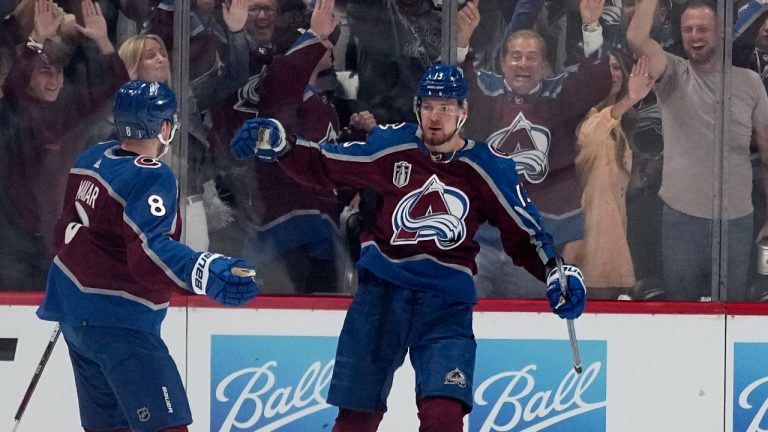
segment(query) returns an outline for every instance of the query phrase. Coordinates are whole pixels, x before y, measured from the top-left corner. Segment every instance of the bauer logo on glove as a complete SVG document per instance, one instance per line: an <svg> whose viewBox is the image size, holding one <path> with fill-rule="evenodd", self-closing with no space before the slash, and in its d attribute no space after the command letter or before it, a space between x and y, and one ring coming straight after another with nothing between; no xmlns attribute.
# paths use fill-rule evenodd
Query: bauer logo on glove
<svg viewBox="0 0 768 432"><path fill-rule="evenodd" d="M256 272L254 268L243 260L209 252L201 252L196 256L191 273L191 285L194 292L201 295L206 295L222 305L235 306L243 305L255 297L261 288L255 278Z"/></svg>

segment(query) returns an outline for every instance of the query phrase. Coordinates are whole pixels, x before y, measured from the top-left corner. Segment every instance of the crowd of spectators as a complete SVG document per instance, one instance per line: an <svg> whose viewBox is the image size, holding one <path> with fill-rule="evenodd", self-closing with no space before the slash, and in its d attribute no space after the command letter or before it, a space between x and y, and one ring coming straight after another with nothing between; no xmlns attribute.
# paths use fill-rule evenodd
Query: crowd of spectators
<svg viewBox="0 0 768 432"><path fill-rule="evenodd" d="M172 86L186 100L186 160L177 165L186 190L188 240L234 256L246 256L258 265L267 293L350 293L358 235L377 202L369 190L314 189L294 181L275 164L234 161L228 145L238 125L255 114L274 118L315 142L360 142L375 124L414 121L413 97L418 79L429 66L441 62L442 38L449 31L456 35L459 62L470 85L469 116L463 135L489 144L500 156L511 158L566 260L582 267L591 298L706 300L712 295L712 243L719 218L725 223L722 276L726 289L715 298L746 301L768 300L768 281L756 273L755 241L767 236L764 168L768 163L768 7L760 0L736 2L732 69L719 65L717 5L693 0L460 0L456 28L443 29L441 0L337 0L333 22L313 19L311 0L193 0L188 29L174 28L174 0L0 0L0 146L5 156L0 164L0 243L7 264L0 266L0 290L42 290L51 256L50 234L61 207L65 178L73 157L89 145L116 137L110 111L114 91L130 79L158 80ZM476 279L480 297L541 297L543 288L503 252L497 229L484 225L475 240L481 244ZM731 82L724 144L715 137L718 78L726 73ZM171 65L175 33L189 36L188 64ZM173 65L189 70L189 83L172 83ZM317 36L324 44L307 44Z"/></svg>

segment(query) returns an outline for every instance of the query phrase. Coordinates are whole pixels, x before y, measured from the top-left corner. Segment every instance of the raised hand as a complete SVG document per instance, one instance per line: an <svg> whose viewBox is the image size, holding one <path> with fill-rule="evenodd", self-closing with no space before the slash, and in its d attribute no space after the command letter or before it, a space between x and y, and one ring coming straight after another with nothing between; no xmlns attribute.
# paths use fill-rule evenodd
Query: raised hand
<svg viewBox="0 0 768 432"><path fill-rule="evenodd" d="M222 9L223 19L226 24L229 31L235 33L240 31L244 28L248 15L248 6L246 0L232 0L229 6L227 6L226 2L222 2Z"/></svg>
<svg viewBox="0 0 768 432"><path fill-rule="evenodd" d="M367 111L363 111L358 113L353 113L350 118L350 127L354 129L362 130L368 132L376 126L376 121L374 115Z"/></svg>
<svg viewBox="0 0 768 432"><path fill-rule="evenodd" d="M590 25L597 24L603 12L605 0L581 0L580 2L579 9L583 25Z"/></svg>
<svg viewBox="0 0 768 432"><path fill-rule="evenodd" d="M468 47L472 35L480 23L479 0L469 0L457 13L457 46L463 48Z"/></svg>
<svg viewBox="0 0 768 432"><path fill-rule="evenodd" d="M109 51L115 51L108 37L107 25L99 4L89 0L82 0L81 5L83 20L83 26L74 24L78 31L86 37L96 42L99 46L102 52L106 54Z"/></svg>
<svg viewBox="0 0 768 432"><path fill-rule="evenodd" d="M63 15L57 13L58 7L52 0L35 0L34 7L34 25L32 33L30 37L39 43L43 43L49 38L53 36L57 31L63 19Z"/></svg>
<svg viewBox="0 0 768 432"><path fill-rule="evenodd" d="M628 79L627 95L633 103L633 104L645 98L652 88L655 82L655 78L649 72L648 60L646 56L641 56L634 65Z"/></svg>
<svg viewBox="0 0 768 432"><path fill-rule="evenodd" d="M312 14L310 28L317 37L323 40L328 39L331 34L340 23L340 18L335 16L334 12L335 4L335 0L316 0Z"/></svg>

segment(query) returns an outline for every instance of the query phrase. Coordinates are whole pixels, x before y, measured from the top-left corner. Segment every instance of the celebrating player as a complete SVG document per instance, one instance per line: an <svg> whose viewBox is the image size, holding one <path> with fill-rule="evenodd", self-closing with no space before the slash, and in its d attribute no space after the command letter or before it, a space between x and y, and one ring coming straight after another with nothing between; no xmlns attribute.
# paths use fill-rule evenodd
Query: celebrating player
<svg viewBox="0 0 768 432"><path fill-rule="evenodd" d="M340 407L334 432L374 432L383 416L394 373L408 352L415 370L417 401L422 431L461 432L464 416L472 408L472 384L476 346L472 328L472 314L476 296L472 275L476 270L474 259L480 246L473 239L479 225L487 221L501 229L504 248L517 264L548 284L547 296L555 314L572 320L580 315L585 305L585 291L580 270L573 266L562 267L568 283L568 292L562 297L552 238L541 226L539 214L519 183L513 158L482 143L462 138L458 132L467 117L467 84L460 68L450 65L430 66L419 82L414 108L419 124L404 123L374 127L366 141L321 145L296 136L287 136L280 122L265 118L251 118L239 129L230 147L236 158L256 157L268 161L279 159L283 168L305 183L325 186L372 187L379 195L377 220L363 232L361 257L358 263L359 286L341 332L328 402Z"/></svg>
<svg viewBox="0 0 768 432"><path fill-rule="evenodd" d="M86 431L185 431L192 420L188 401L176 366L160 336L160 330L173 290L183 287L198 294L205 294L224 305L241 305L255 297L259 289L250 271L252 267L243 261L208 252L196 252L178 241L181 229L176 178L170 168L158 159L166 152L177 128L175 94L163 83L131 80L119 89L114 102L114 118L120 140L93 145L79 157L69 174L63 211L55 229L55 247L57 252L50 270L44 299L37 313L41 319L59 321L73 365L82 425Z"/></svg>

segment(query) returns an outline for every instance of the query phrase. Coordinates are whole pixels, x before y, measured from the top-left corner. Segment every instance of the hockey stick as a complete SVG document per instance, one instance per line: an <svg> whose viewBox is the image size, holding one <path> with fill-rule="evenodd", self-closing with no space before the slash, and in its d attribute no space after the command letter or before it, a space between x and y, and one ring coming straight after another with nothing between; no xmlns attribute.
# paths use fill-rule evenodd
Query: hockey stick
<svg viewBox="0 0 768 432"><path fill-rule="evenodd" d="M44 369L51 355L61 331L59 323L56 323L46 348L37 366L30 382L14 418L15 423L12 432L15 432L20 422L22 416L27 406L36 387Z"/></svg>
<svg viewBox="0 0 768 432"><path fill-rule="evenodd" d="M582 365L579 352L578 341L577 341L573 319L566 319L573 361L573 367L577 374L582 374ZM561 292L561 303L565 302L568 294L567 287L567 279L564 273L562 259L558 254L556 257L556 263L559 275Z"/></svg>

